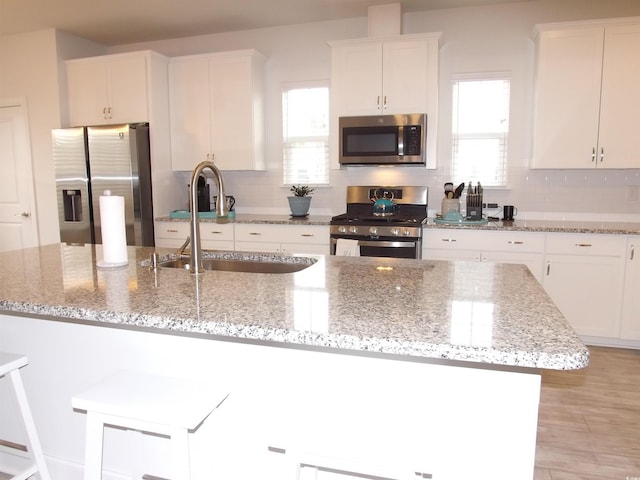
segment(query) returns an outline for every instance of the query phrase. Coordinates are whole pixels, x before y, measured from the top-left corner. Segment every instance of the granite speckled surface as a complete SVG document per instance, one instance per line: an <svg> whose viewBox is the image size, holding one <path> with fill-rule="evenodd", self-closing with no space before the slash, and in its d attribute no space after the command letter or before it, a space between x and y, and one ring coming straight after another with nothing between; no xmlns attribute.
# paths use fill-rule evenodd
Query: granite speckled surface
<svg viewBox="0 0 640 480"><path fill-rule="evenodd" d="M97 269L95 260L101 258L101 246L51 245L0 254L0 313L15 313L49 319L156 331L168 334L193 334L234 341L252 341L343 351L367 352L512 366L553 369L579 369L589 364L587 349L525 266L461 262L444 262L399 259L314 256L317 261L310 267L293 274L262 274L210 271L198 277L183 270L163 268L154 271L145 266L153 249L129 247L129 266L115 269ZM277 255L254 254L254 260L281 260ZM218 254L239 259L251 254L229 252ZM156 249L164 258L173 252L168 249Z"/></svg>
<svg viewBox="0 0 640 480"><path fill-rule="evenodd" d="M429 218L423 228L434 228L502 231L523 231L540 232L573 233L616 234L631 235L640 235L640 223L630 222L609 222L562 220L524 220L516 219L511 222L491 221L483 225L436 224L433 218ZM298 224L311 225L330 225L331 216L321 216L313 215L303 218L296 218L286 215L237 214L233 223L285 224L294 225ZM188 222L188 219L172 219L167 216L155 218L159 221ZM215 222L215 219L202 219L201 222Z"/></svg>

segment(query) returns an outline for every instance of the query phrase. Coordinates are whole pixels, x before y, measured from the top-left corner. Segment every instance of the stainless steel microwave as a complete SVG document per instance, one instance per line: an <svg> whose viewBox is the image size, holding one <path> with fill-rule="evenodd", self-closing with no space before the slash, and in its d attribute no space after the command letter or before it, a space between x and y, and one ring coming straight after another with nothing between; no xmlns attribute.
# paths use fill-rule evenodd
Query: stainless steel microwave
<svg viewBox="0 0 640 480"><path fill-rule="evenodd" d="M407 114L401 115L357 116L339 118L339 162L343 165L424 165L426 161L425 147L426 141L426 114Z"/></svg>

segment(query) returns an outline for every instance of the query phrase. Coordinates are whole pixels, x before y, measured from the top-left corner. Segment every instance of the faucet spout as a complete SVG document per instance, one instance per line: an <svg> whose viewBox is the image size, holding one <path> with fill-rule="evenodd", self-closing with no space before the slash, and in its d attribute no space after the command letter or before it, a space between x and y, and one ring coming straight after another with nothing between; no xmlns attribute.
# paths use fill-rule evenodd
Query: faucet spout
<svg viewBox="0 0 640 480"><path fill-rule="evenodd" d="M223 181L221 173L217 167L210 161L203 161L195 167L192 173L189 188L189 203L191 215L190 220L190 231L191 245L190 256L191 274L197 275L205 272L202 263L201 239L200 234L197 195L197 184L199 176L205 169L209 169L213 174L218 192L218 198L223 200L225 197ZM216 218L226 217L228 213L225 201L218 201L216 204Z"/></svg>

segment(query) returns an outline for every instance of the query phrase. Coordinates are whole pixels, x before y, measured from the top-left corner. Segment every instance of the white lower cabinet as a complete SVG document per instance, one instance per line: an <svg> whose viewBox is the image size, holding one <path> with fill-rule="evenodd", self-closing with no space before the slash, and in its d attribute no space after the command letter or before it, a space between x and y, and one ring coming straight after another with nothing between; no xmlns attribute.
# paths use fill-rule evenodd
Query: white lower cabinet
<svg viewBox="0 0 640 480"><path fill-rule="evenodd" d="M234 223L220 224L213 222L200 222L201 247L206 250L234 250ZM182 222L160 221L155 224L156 247L179 248L190 234L190 226L189 222Z"/></svg>
<svg viewBox="0 0 640 480"><path fill-rule="evenodd" d="M545 233L509 231L499 232L480 230L438 229L425 229L423 239L423 259L440 260L471 260L479 262L512 263L525 264L538 281L542 280L544 259Z"/></svg>
<svg viewBox="0 0 640 480"><path fill-rule="evenodd" d="M625 237L617 235L550 234L547 238L545 272L543 282L544 288L577 333L584 336L619 338L620 332L621 305L623 296Z"/></svg>
<svg viewBox="0 0 640 480"><path fill-rule="evenodd" d="M236 223L235 228L235 250L242 251L273 252L293 254L329 254L329 227L325 225L286 225L264 224L248 224Z"/></svg>
<svg viewBox="0 0 640 480"><path fill-rule="evenodd" d="M640 236L630 236L627 241L625 269L624 295L622 307L622 315L621 338L628 340L640 340Z"/></svg>

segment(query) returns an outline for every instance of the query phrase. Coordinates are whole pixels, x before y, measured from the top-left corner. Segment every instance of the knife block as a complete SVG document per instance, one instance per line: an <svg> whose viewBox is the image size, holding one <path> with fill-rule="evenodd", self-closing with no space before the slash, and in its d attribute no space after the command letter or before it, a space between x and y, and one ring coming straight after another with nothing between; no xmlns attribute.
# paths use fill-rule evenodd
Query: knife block
<svg viewBox="0 0 640 480"><path fill-rule="evenodd" d="M475 194L467 194L466 203L466 220L482 220L483 216L483 197L482 193L477 193Z"/></svg>

